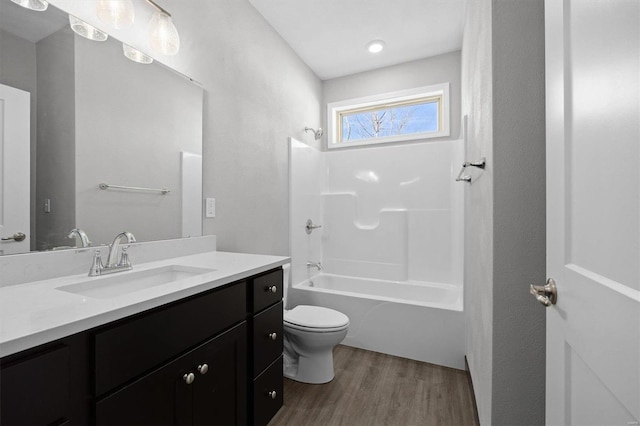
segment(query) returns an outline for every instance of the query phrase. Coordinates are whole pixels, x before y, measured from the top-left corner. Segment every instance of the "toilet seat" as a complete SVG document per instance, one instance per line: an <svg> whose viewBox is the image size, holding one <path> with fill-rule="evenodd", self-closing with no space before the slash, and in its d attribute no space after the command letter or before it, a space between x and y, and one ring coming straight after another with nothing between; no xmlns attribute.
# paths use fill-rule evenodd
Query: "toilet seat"
<svg viewBox="0 0 640 426"><path fill-rule="evenodd" d="M331 309L322 307L305 305L299 305L290 310L284 312L284 326L293 329L311 332L331 332L345 330L349 325L349 318L342 313Z"/></svg>

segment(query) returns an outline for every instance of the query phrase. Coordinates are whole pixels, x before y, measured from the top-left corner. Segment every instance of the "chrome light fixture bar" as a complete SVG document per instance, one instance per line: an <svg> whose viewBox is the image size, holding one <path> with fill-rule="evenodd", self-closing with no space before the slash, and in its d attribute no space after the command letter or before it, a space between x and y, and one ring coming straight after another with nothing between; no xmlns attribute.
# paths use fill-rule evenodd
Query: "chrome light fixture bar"
<svg viewBox="0 0 640 426"><path fill-rule="evenodd" d="M48 7L48 2L45 0L11 0L12 2L21 6L28 9L36 11L45 11Z"/></svg>
<svg viewBox="0 0 640 426"><path fill-rule="evenodd" d="M154 1L152 0L145 0L150 4L159 12L171 17L171 15L167 10L163 8Z"/></svg>

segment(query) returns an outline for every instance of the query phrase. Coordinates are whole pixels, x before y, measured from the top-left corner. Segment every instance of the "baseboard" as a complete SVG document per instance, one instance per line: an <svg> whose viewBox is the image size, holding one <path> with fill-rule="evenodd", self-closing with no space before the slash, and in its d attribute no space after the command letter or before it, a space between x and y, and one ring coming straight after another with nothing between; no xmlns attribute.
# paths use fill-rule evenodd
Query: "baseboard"
<svg viewBox="0 0 640 426"><path fill-rule="evenodd" d="M471 393L473 404L473 409L476 422L476 424L480 425L478 410L475 393L470 370L466 355L465 355L464 359L465 363L465 370L467 374L467 377Z"/></svg>

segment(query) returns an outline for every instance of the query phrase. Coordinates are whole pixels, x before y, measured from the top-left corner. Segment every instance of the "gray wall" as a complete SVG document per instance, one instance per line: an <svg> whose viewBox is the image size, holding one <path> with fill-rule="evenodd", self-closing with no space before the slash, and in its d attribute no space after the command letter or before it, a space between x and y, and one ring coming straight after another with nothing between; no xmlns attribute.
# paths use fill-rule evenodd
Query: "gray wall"
<svg viewBox="0 0 640 426"><path fill-rule="evenodd" d="M544 424L545 379L545 309L528 292L530 284L544 285L546 272L545 127L544 0L494 0L493 14L494 136L494 239L493 398L494 402L492 420L494 425L521 424Z"/></svg>
<svg viewBox="0 0 640 426"><path fill-rule="evenodd" d="M40 250L57 246L72 245L70 240L65 237L75 224L75 119L74 44L71 29L65 28L37 42L37 69L42 70L37 73L38 96L36 203L36 249ZM43 207L45 199L51 199L51 213L45 213Z"/></svg>
<svg viewBox="0 0 640 426"><path fill-rule="evenodd" d="M463 59L463 113L469 116L467 159L474 160L480 156L487 156L487 167L468 188L465 201L465 309L467 321L467 353L482 424L544 424L545 309L528 294L528 284L545 282L545 153L544 76L544 0L483 0L467 3Z"/></svg>
<svg viewBox="0 0 640 426"><path fill-rule="evenodd" d="M0 83L26 91L31 94L30 99L31 119L30 123L31 131L31 140L30 161L31 183L30 191L31 195L30 235L31 241L31 249L35 248L36 222L34 213L36 196L36 166L37 92L36 63L36 48L35 44L4 31L0 31Z"/></svg>
<svg viewBox="0 0 640 426"><path fill-rule="evenodd" d="M110 243L116 234L125 230L132 232L140 242L181 237L181 213L182 203L180 151L202 154L202 114L203 90L185 78L156 63L148 65L137 64L123 56L121 43L110 40L99 44L75 35L75 84L76 148L75 152L76 226L86 231L93 244ZM97 188L100 182L119 185L154 188L168 188L171 192L165 195L158 193L113 190L104 191Z"/></svg>
<svg viewBox="0 0 640 426"><path fill-rule="evenodd" d="M450 82L450 117L451 129L449 137L430 139L431 140L456 140L460 137L461 61L460 51L445 54L370 71L323 81L323 90L322 127L326 127L326 107L328 103L349 99L441 83ZM326 150L327 134L324 135L321 149ZM313 137L307 136L303 141L308 142Z"/></svg>
<svg viewBox="0 0 640 426"><path fill-rule="evenodd" d="M466 348L481 425L491 425L492 400L493 308L493 241L494 235L493 212L493 182L494 178L493 143L493 103L491 7L492 0L467 1L462 53L462 116L467 115L466 161L476 161L483 157L488 158L485 171L471 170L472 180L465 190L464 285L464 308L466 319Z"/></svg>
<svg viewBox="0 0 640 426"><path fill-rule="evenodd" d="M312 135L304 133L304 126L316 127L320 124L321 82L252 6L247 0L196 0L181 2L163 0L158 3L170 11L181 36L181 52L170 63L179 70L201 82L205 90L203 159L205 196L216 198L216 218L204 219L204 233L217 235L218 249L224 251L239 251L288 255L288 136L307 141Z"/></svg>

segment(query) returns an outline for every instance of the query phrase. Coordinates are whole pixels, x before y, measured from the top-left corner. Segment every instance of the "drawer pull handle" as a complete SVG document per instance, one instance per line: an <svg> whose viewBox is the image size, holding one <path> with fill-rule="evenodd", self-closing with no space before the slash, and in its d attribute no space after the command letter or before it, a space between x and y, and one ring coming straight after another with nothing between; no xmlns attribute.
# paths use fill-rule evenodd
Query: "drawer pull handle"
<svg viewBox="0 0 640 426"><path fill-rule="evenodd" d="M268 334L268 338L274 341L277 339L277 333L273 332L275 333L270 333Z"/></svg>
<svg viewBox="0 0 640 426"><path fill-rule="evenodd" d="M197 369L199 373L203 375L207 373L209 368L207 364L205 363L206 364L198 365Z"/></svg>
<svg viewBox="0 0 640 426"><path fill-rule="evenodd" d="M274 286L269 286L265 288L265 290L266 292L277 293L277 286L273 285Z"/></svg>
<svg viewBox="0 0 640 426"><path fill-rule="evenodd" d="M275 390L273 391L268 392L268 396L272 398L270 399L276 399L277 395L276 391Z"/></svg>
<svg viewBox="0 0 640 426"><path fill-rule="evenodd" d="M188 374L184 374L183 379L186 383L188 385L192 384L193 383L195 379L195 375L192 373L186 373Z"/></svg>

